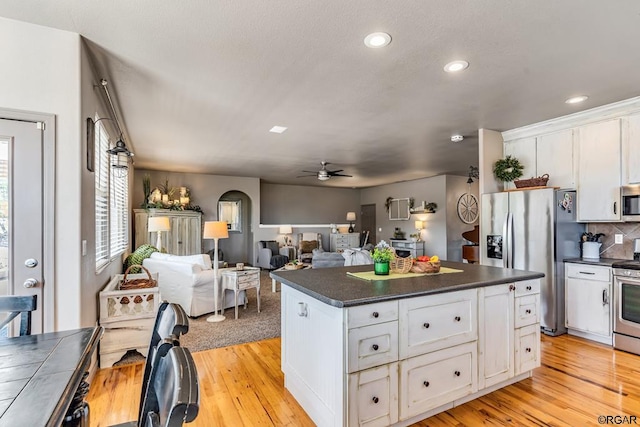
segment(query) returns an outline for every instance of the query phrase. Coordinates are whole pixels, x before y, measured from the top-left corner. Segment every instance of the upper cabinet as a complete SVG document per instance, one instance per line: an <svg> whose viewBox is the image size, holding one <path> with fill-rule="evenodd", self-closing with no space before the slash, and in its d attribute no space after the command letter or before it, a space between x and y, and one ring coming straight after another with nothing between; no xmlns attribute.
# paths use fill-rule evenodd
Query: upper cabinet
<svg viewBox="0 0 640 427"><path fill-rule="evenodd" d="M524 168L522 179L541 176L547 173L550 177L547 186L571 189L575 188L573 129L563 131L504 142L504 156L510 155L518 159ZM514 183L505 184L506 189L516 188Z"/></svg>
<svg viewBox="0 0 640 427"><path fill-rule="evenodd" d="M577 220L583 222L594 221L619 221L621 208L620 199L621 127L621 119L614 119L585 125L577 128L577 147L576 152L578 164L577 196Z"/></svg>
<svg viewBox="0 0 640 427"><path fill-rule="evenodd" d="M640 184L640 114L634 114L623 119L622 124L622 151L623 155L622 170L622 179L623 185L627 185Z"/></svg>
<svg viewBox="0 0 640 427"><path fill-rule="evenodd" d="M548 173L550 177L547 185L564 189L576 189L575 175L574 152L574 131L570 129L563 131L542 135L537 138L536 151L536 163L537 167L536 176L541 176Z"/></svg>

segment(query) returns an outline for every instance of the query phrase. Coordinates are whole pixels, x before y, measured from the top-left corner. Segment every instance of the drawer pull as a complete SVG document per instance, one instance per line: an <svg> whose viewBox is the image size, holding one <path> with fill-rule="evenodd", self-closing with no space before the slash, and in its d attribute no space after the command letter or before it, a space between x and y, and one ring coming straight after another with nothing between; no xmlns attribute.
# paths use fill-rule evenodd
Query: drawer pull
<svg viewBox="0 0 640 427"><path fill-rule="evenodd" d="M374 318L378 318L379 317L379 313L377 312L373 312L372 315Z"/></svg>
<svg viewBox="0 0 640 427"><path fill-rule="evenodd" d="M595 275L595 273L593 272L589 272L581 271L578 273L582 274L591 275Z"/></svg>
<svg viewBox="0 0 640 427"><path fill-rule="evenodd" d="M526 286L526 290L529 291L533 290L532 289L532 287L530 286Z"/></svg>
<svg viewBox="0 0 640 427"><path fill-rule="evenodd" d="M423 327L428 329L430 326L430 324L429 323L425 323L424 322Z"/></svg>
<svg viewBox="0 0 640 427"><path fill-rule="evenodd" d="M425 387L429 387L430 384L429 381L424 381L423 384Z"/></svg>
<svg viewBox="0 0 640 427"><path fill-rule="evenodd" d="M528 353L531 352L531 348L528 347L524 350Z"/></svg>
<svg viewBox="0 0 640 427"><path fill-rule="evenodd" d="M373 403L376 404L380 401L379 400L377 396L376 398L375 395L372 399Z"/></svg>
<svg viewBox="0 0 640 427"><path fill-rule="evenodd" d="M372 347L373 350L376 351L380 348L379 347L377 344L373 344Z"/></svg>
<svg viewBox="0 0 640 427"><path fill-rule="evenodd" d="M514 291L515 289L515 285L511 284L509 287L510 292L511 291Z"/></svg>
<svg viewBox="0 0 640 427"><path fill-rule="evenodd" d="M460 322L461 318L460 316L457 316L453 319L457 322Z"/></svg>
<svg viewBox="0 0 640 427"><path fill-rule="evenodd" d="M460 371L456 371L454 372L455 376L458 376L459 378L460 374Z"/></svg>
<svg viewBox="0 0 640 427"><path fill-rule="evenodd" d="M531 314L531 310L529 309L528 308L525 312L527 313L525 314Z"/></svg>

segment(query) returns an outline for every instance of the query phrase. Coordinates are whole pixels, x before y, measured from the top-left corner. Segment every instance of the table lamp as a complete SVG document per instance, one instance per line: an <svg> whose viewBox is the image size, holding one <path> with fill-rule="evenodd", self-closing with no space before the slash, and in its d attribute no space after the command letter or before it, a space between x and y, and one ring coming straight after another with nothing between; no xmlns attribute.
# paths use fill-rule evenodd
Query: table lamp
<svg viewBox="0 0 640 427"><path fill-rule="evenodd" d="M292 232L292 226L290 225L284 225L279 227L279 233L285 235L284 240L285 246L289 246L289 241L288 235L293 233Z"/></svg>
<svg viewBox="0 0 640 427"><path fill-rule="evenodd" d="M218 240L221 238L229 238L227 224L225 221L206 221L204 224L203 239L214 239L214 259L213 263L214 269L214 314L206 318L207 322L219 322L225 320L225 316L218 314L219 306L218 300L219 300L218 256Z"/></svg>
<svg viewBox="0 0 640 427"><path fill-rule="evenodd" d="M416 229L418 232L418 242L421 238L421 232L424 228L424 222L421 220L416 220L414 224Z"/></svg>
<svg viewBox="0 0 640 427"><path fill-rule="evenodd" d="M170 231L170 221L169 217L164 217L161 216L157 217L149 217L148 222L148 232L156 232L157 234L156 248L160 251L162 251L162 241L161 236L163 231Z"/></svg>
<svg viewBox="0 0 640 427"><path fill-rule="evenodd" d="M348 231L349 233L353 233L354 232L354 228L353 223L356 219L356 213L354 212L347 212L346 220L350 222L350 225Z"/></svg>

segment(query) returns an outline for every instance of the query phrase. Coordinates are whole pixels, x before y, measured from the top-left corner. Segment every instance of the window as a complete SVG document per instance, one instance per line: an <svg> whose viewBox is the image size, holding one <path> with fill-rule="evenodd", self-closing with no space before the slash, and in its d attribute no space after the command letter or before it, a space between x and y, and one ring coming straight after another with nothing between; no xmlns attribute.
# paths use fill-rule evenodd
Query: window
<svg viewBox="0 0 640 427"><path fill-rule="evenodd" d="M110 155L106 152L110 147L109 136L101 122L97 122L95 134L95 211L96 249L96 271L108 264L112 258L125 251L128 245L128 180L123 178L116 178L110 165Z"/></svg>

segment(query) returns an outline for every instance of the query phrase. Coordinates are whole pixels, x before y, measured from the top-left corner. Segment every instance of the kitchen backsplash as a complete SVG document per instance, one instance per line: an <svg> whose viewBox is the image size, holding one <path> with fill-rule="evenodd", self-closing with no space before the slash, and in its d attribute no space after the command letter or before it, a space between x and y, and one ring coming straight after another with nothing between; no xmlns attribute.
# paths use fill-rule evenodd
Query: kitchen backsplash
<svg viewBox="0 0 640 427"><path fill-rule="evenodd" d="M594 234L602 232L605 236L600 239L602 245L600 249L600 256L606 258L633 259L633 240L640 237L640 223L589 223L586 230ZM623 244L615 244L615 234L623 234Z"/></svg>

